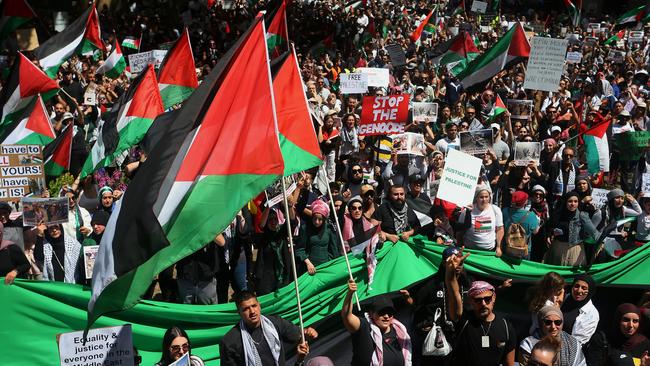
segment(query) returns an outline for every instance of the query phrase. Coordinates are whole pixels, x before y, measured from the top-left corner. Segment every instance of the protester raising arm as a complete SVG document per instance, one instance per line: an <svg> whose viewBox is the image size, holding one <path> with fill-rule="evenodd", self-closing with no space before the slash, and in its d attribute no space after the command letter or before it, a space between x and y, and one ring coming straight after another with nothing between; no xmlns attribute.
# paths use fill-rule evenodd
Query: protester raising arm
<svg viewBox="0 0 650 366"><path fill-rule="evenodd" d="M352 313L353 306L352 301L353 294L357 291L357 284L353 279L349 279L347 284L348 288L341 312L341 316L345 327L348 332L353 333L357 332L360 327L360 320L357 316Z"/></svg>

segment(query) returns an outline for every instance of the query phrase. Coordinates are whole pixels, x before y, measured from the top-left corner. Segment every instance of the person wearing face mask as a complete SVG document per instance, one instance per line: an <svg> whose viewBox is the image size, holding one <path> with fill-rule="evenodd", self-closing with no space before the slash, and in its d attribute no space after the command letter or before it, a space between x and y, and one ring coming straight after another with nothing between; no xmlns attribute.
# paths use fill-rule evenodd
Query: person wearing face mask
<svg viewBox="0 0 650 366"><path fill-rule="evenodd" d="M650 341L641 331L641 313L637 306L630 303L623 303L617 307L613 319L607 338L609 346L609 359L622 358L622 356L632 357L641 359L646 364L650 364L648 361L648 352L650 352Z"/></svg>
<svg viewBox="0 0 650 366"><path fill-rule="evenodd" d="M496 256L500 257L502 253L501 244L504 234L504 229L503 216L501 210L498 206L491 204L491 192L485 188L478 188L475 194L474 203L471 209L464 209L459 216L457 222L462 224L461 230L457 232L457 240L460 245L464 245L470 249L478 249L496 252Z"/></svg>
<svg viewBox="0 0 650 366"><path fill-rule="evenodd" d="M583 243L585 239L596 236L599 233L587 214L579 210L579 195L575 192L568 192L558 204L558 208L547 226L547 242L549 248L544 257L544 263L557 265L570 266L578 266L586 264L586 259L585 248Z"/></svg>
<svg viewBox="0 0 650 366"><path fill-rule="evenodd" d="M596 283L590 275L586 274L580 274L575 277L569 293L562 304L561 308L564 314L564 323L563 328L572 335L583 345L587 344L596 330L600 318L599 313L591 300L596 291Z"/></svg>
<svg viewBox="0 0 650 366"><path fill-rule="evenodd" d="M312 221L300 226L300 232L296 244L296 259L304 263L308 273L312 275L316 273L316 266L320 265L341 255L340 250L340 244L337 236L331 227L328 226L327 221L330 211L328 204L319 199L312 203Z"/></svg>
<svg viewBox="0 0 650 366"><path fill-rule="evenodd" d="M526 338L520 343L519 364L525 366L529 364L530 355L535 344L545 337L550 336L560 341L560 346L559 355L557 362L557 366L586 366L586 362L580 344L577 339L563 330L564 317L562 311L558 308L552 305L548 305L541 308L538 313L539 327L532 335Z"/></svg>

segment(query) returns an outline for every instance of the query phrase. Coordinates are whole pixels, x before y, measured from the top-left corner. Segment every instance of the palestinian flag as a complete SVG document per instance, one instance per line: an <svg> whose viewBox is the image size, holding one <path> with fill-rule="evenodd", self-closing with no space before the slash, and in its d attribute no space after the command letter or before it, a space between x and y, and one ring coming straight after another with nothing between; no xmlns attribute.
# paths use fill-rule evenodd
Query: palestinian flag
<svg viewBox="0 0 650 366"><path fill-rule="evenodd" d="M48 39L47 41L34 50L34 54L47 75L53 78L55 77L61 64L74 54L89 55L94 55L95 51L104 49L102 41L98 15L94 3L78 18L61 32Z"/></svg>
<svg viewBox="0 0 650 366"><path fill-rule="evenodd" d="M135 50L139 50L140 46L140 41L139 39L132 36L128 36L123 39L122 43L122 47L133 49Z"/></svg>
<svg viewBox="0 0 650 366"><path fill-rule="evenodd" d="M164 112L153 65L148 65L133 81L126 93L121 96L109 112L105 114L107 118L101 117L104 121L99 127L99 138L93 146L90 153L83 166L80 177L82 179L101 167L109 166L121 154L141 141L156 117Z"/></svg>
<svg viewBox="0 0 650 366"><path fill-rule="evenodd" d="M275 61L272 68L274 96L278 126L280 145L285 164L284 169L284 177L323 164L319 145L312 121L309 108L302 85L302 80L295 52L292 47L292 52L286 52Z"/></svg>
<svg viewBox="0 0 650 366"><path fill-rule="evenodd" d="M58 92L59 88L58 82L49 78L45 73L19 52L8 78L4 86L0 92L0 105L2 109L2 113L0 123L0 133L3 133L5 127L13 120L15 115L18 114L40 94L43 99L47 100L53 96Z"/></svg>
<svg viewBox="0 0 650 366"><path fill-rule="evenodd" d="M465 14L466 12L465 4L465 0L461 0L459 4L454 10L452 13L452 16Z"/></svg>
<svg viewBox="0 0 650 366"><path fill-rule="evenodd" d="M615 29L626 28L624 27L634 26L640 22L645 23L650 21L650 5L642 5L625 13L616 20Z"/></svg>
<svg viewBox="0 0 650 366"><path fill-rule="evenodd" d="M584 137L588 170L589 174L594 174L600 172L609 172L609 149L607 135L607 133L610 123L609 121L605 123L601 123L594 127L584 132Z"/></svg>
<svg viewBox="0 0 650 366"><path fill-rule="evenodd" d="M453 40L447 52L433 60L436 63L446 66L452 75L457 75L466 68L468 64L478 56L479 52L474 42L468 32L464 31L453 38Z"/></svg>
<svg viewBox="0 0 650 366"><path fill-rule="evenodd" d="M124 56L117 40L117 38L114 38L112 46L112 51L106 58L104 62L96 71L97 74L103 74L108 77L112 79L117 79L122 73L126 67L126 62Z"/></svg>
<svg viewBox="0 0 650 366"><path fill-rule="evenodd" d="M31 99L31 102L22 111L21 115L18 115L15 121L8 125L0 136L0 144L23 144L46 145L55 139L55 134L53 129L47 112L40 96Z"/></svg>
<svg viewBox="0 0 650 366"><path fill-rule="evenodd" d="M156 145L114 210L102 239L93 275L92 296L89 305L88 328L100 315L132 307L136 303L158 273L209 243L230 224L238 211L249 201L283 174L284 167L274 120L273 101L264 27L262 17L258 16L250 27L186 102L160 144Z"/></svg>
<svg viewBox="0 0 650 366"><path fill-rule="evenodd" d="M269 13L269 17L265 17L265 23L268 24L266 38L267 45L269 53L271 59L274 59L287 49L289 44L286 13L286 1L282 0L282 2L274 13Z"/></svg>
<svg viewBox="0 0 650 366"><path fill-rule="evenodd" d="M0 20L0 41L4 40L14 31L32 19L36 18L36 15L26 0L5 0L3 6L2 18Z"/></svg>
<svg viewBox="0 0 650 366"><path fill-rule="evenodd" d="M415 30L411 33L410 37L413 42L420 42L421 38L426 26L427 26L433 14L433 10L429 12L429 13L418 25Z"/></svg>
<svg viewBox="0 0 650 366"><path fill-rule="evenodd" d="M578 7L570 0L563 0L564 4L567 9L573 20L573 24L576 25L579 23L579 15L580 11Z"/></svg>
<svg viewBox="0 0 650 366"><path fill-rule="evenodd" d="M186 29L168 52L160 66L158 74L158 80L161 96L163 101L164 109L168 109L174 105L185 101L198 86L198 80L196 75L195 66L188 30Z"/></svg>
<svg viewBox="0 0 650 366"><path fill-rule="evenodd" d="M488 116L489 121L490 120L494 120L499 115L507 111L506 105L504 103L498 94L497 93L494 105Z"/></svg>
<svg viewBox="0 0 650 366"><path fill-rule="evenodd" d="M70 169L71 150L74 128L72 125L68 125L63 130L59 136L45 147L43 151L44 165L44 171L47 176L59 176Z"/></svg>
<svg viewBox="0 0 650 366"><path fill-rule="evenodd" d="M489 81L492 77L512 64L519 62L524 58L528 58L530 53L530 46L520 22L516 22L515 24L495 45L472 61L457 77L465 89L481 83Z"/></svg>
<svg viewBox="0 0 650 366"><path fill-rule="evenodd" d="M616 44L617 43L624 38L625 34L625 30L621 30L606 40L604 43L606 45Z"/></svg>

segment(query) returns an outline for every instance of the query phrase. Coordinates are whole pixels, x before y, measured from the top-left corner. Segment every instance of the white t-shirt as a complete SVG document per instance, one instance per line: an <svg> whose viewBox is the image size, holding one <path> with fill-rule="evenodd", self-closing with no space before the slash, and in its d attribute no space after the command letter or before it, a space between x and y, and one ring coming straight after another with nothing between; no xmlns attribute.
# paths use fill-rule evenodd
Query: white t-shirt
<svg viewBox="0 0 650 366"><path fill-rule="evenodd" d="M447 137L444 138L437 141L436 146L437 149L442 152L446 155L448 151L449 148L460 150L460 139L458 134L454 140L452 140Z"/></svg>
<svg viewBox="0 0 650 366"><path fill-rule="evenodd" d="M480 211L476 207L471 210L471 223L469 228L464 235L464 246L470 249L495 250L496 240L496 229L503 226L503 217L500 208L494 205L490 205L486 210ZM458 220L459 224L465 222L465 216L468 210L464 210L460 215Z"/></svg>

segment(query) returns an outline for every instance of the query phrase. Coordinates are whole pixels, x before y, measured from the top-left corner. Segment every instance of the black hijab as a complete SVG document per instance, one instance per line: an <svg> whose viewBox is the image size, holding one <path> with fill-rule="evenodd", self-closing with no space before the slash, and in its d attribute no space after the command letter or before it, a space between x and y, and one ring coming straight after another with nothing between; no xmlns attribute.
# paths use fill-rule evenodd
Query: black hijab
<svg viewBox="0 0 650 366"><path fill-rule="evenodd" d="M590 301L595 293L597 284L591 276L587 274L580 274L575 276L572 284L572 288L577 281L585 281L588 285L588 295L581 301L575 300L572 294L572 290L569 293L561 307L561 309L564 315L564 322L563 327L567 333L571 333L577 317L580 313L580 309Z"/></svg>

